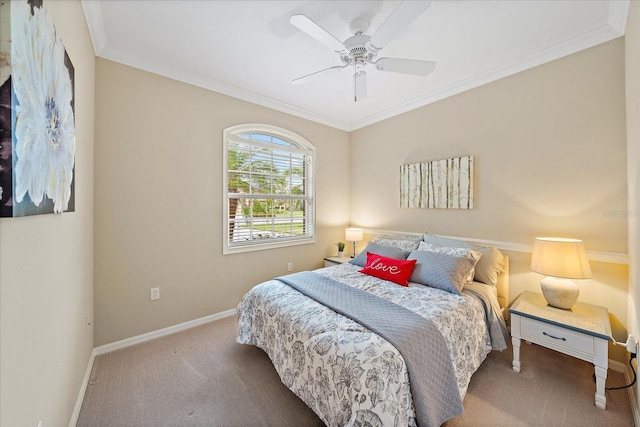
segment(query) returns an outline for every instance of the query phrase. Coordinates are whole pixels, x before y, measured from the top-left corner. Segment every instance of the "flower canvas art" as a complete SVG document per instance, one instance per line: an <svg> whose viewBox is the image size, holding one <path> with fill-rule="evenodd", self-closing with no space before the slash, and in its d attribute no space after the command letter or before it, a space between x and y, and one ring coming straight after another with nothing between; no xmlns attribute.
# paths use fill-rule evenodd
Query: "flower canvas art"
<svg viewBox="0 0 640 427"><path fill-rule="evenodd" d="M474 161L473 156L460 157L426 162L401 165L400 170L400 206L407 208L433 208L456 209L473 209L473 179Z"/></svg>
<svg viewBox="0 0 640 427"><path fill-rule="evenodd" d="M74 68L54 25L41 0L0 2L0 217L11 217L71 211L75 210L74 180L75 158Z"/></svg>

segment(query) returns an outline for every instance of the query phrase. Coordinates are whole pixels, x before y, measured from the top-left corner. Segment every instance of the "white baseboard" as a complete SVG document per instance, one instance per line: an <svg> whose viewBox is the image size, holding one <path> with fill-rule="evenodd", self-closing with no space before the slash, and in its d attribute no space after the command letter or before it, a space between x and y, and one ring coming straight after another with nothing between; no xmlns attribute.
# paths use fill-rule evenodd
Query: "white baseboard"
<svg viewBox="0 0 640 427"><path fill-rule="evenodd" d="M90 356L80 389L77 398L75 406L69 423L69 427L76 427L77 422L85 394L89 383L92 370L95 359L96 353L94 348L91 352Z"/></svg>
<svg viewBox="0 0 640 427"><path fill-rule="evenodd" d="M70 420L69 427L76 427L83 400L90 380L92 370L96 356L148 341L182 331L220 319L234 315L237 309L231 309L225 311L207 316L140 335L97 347L92 350L78 395L75 407Z"/></svg>
<svg viewBox="0 0 640 427"><path fill-rule="evenodd" d="M223 318L231 316L237 312L234 308L226 311L214 314L190 321L168 327L115 342L97 347L93 350L99 355L121 349L134 345L182 331Z"/></svg>
<svg viewBox="0 0 640 427"><path fill-rule="evenodd" d="M632 387L627 388L627 394L632 412L635 427L640 427L640 413L636 397L636 391L637 385ZM623 373L625 381L628 385L632 380L632 377L629 365L625 364L609 359L609 368L618 372Z"/></svg>

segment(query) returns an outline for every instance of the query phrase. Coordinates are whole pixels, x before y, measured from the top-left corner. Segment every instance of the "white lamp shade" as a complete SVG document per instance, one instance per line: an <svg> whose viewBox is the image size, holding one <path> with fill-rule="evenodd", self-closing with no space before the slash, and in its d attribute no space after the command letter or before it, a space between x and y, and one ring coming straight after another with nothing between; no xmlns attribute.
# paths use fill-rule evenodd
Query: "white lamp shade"
<svg viewBox="0 0 640 427"><path fill-rule="evenodd" d="M358 242L363 240L363 230L360 228L347 228L345 232L345 240L351 242Z"/></svg>
<svg viewBox="0 0 640 427"><path fill-rule="evenodd" d="M539 237L535 239L530 269L535 272L550 276L572 279L584 279L592 277L590 266L587 258L585 249L582 241L577 239L572 239L549 237Z"/></svg>

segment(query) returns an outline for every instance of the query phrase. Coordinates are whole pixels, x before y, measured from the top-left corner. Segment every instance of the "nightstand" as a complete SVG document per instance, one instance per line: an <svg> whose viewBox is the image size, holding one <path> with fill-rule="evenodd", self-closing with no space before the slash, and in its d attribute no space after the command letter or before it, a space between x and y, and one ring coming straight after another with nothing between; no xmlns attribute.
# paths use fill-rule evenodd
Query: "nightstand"
<svg viewBox="0 0 640 427"><path fill-rule="evenodd" d="M608 342L611 338L611 330L607 308L578 302L569 310L560 309L548 305L542 294L525 291L520 296L513 304L509 311L511 315L511 330L513 349L513 370L519 373L521 368L520 355L520 349L521 339L537 344L586 361L594 364L596 382L595 405L604 410L606 406L605 387L608 365Z"/></svg>
<svg viewBox="0 0 640 427"><path fill-rule="evenodd" d="M340 257L334 256L336 257L328 257L324 258L324 267L328 267L348 262L353 258L347 257Z"/></svg>

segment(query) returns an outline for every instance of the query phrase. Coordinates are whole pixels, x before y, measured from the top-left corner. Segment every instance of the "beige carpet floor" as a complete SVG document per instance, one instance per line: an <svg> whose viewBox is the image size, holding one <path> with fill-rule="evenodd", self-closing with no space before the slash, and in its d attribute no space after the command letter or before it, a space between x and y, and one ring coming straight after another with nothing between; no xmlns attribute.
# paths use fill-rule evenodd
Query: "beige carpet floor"
<svg viewBox="0 0 640 427"><path fill-rule="evenodd" d="M230 317L175 334L96 357L77 426L133 427L190 426L323 426L318 417L281 383L268 357L260 349L235 343L236 317ZM607 410L600 410L594 406L593 366L588 363L535 345L523 345L521 352L522 372L516 373L511 370L511 349L501 352L492 352L473 377L464 401L464 414L446 423L447 427L472 426L634 426L626 390L607 391ZM610 369L607 387L623 385L623 375Z"/></svg>

